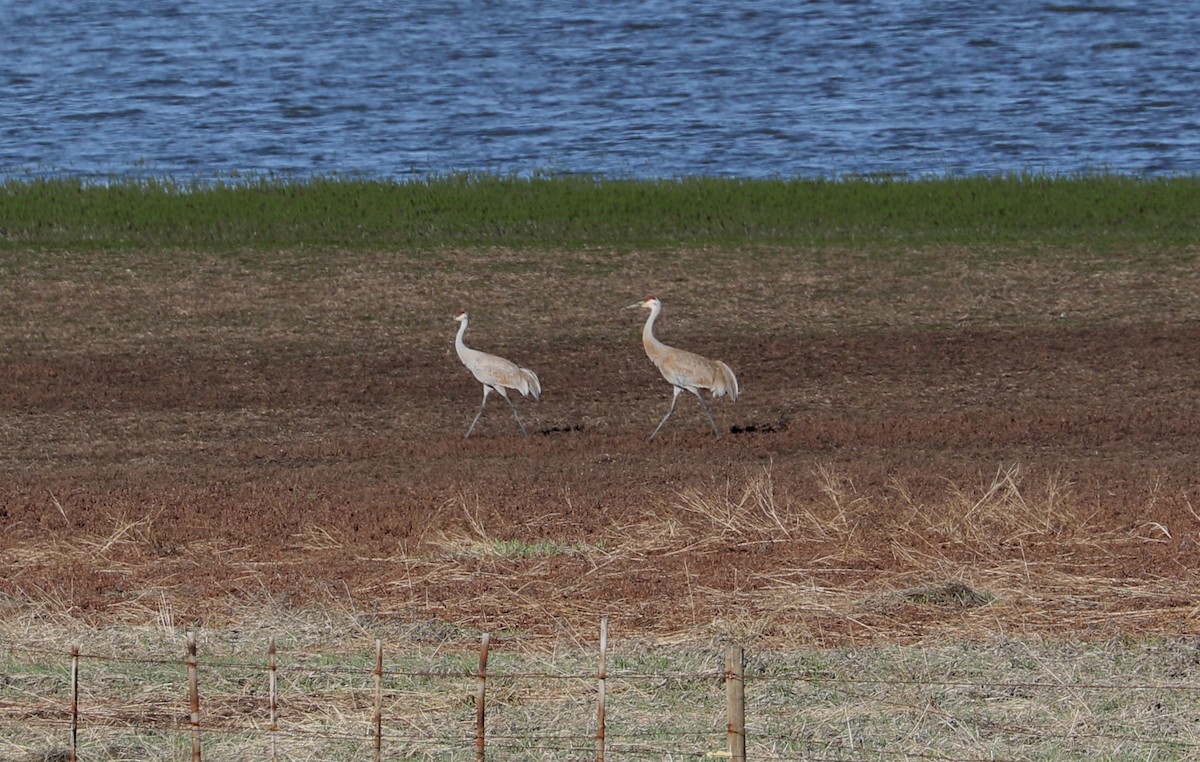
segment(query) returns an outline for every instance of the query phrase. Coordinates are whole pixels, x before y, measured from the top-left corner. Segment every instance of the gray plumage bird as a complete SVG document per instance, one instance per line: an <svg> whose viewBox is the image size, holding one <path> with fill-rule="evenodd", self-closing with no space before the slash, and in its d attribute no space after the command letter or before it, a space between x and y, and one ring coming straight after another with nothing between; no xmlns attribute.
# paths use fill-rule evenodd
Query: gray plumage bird
<svg viewBox="0 0 1200 762"><path fill-rule="evenodd" d="M469 317L466 311L459 311L453 319L460 323L455 342L456 351L461 361L483 386L483 401L464 438L469 437L483 412L490 393L494 391L504 398L508 403L523 434L528 435L506 390L513 389L525 396L532 395L535 400L540 400L541 388L537 375L531 370L521 367L506 359L467 347L464 342Z"/></svg>
<svg viewBox="0 0 1200 762"><path fill-rule="evenodd" d="M654 336L654 325L662 310L661 301L652 295L639 302L629 305L625 309L641 308L648 309L650 313L643 328L643 346L648 356L663 376L673 386L673 394L670 406L666 414L650 436L651 441L673 413L680 392L685 390L694 394L700 402L716 435L720 436L709 406L700 394L700 389L707 389L714 398L728 394L731 400L736 401L740 391L738 382L732 370L724 362L711 360L697 354L665 345Z"/></svg>

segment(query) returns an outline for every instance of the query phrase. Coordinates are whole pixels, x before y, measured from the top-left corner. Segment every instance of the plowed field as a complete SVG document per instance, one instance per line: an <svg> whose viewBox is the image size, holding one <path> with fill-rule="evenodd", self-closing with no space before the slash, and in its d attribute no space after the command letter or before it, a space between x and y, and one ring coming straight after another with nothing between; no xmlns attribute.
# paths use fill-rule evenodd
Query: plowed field
<svg viewBox="0 0 1200 762"><path fill-rule="evenodd" d="M99 625L169 621L217 626L246 612L336 607L365 621L538 634L591 632L602 613L623 633L657 637L792 638L824 643L995 633L1095 635L1200 632L1200 283L1193 256L1155 262L1130 255L1097 261L1077 253L994 260L956 251L921 252L903 265L854 253L730 255L589 252L551 255L492 251L443 254L429 261L386 254L286 253L265 264L228 258L132 256L126 267L100 269L81 258L21 270L5 284L0 365L0 588L9 610L41 608ZM640 348L643 312L620 309L649 291L663 298L659 339L728 362L744 386L741 399L712 403L723 436L714 437L695 399L686 397L654 442L646 439L667 409L671 392ZM466 343L538 371L543 400L515 398L528 438L494 394L471 439L463 440L482 390L453 354L454 312L462 307L473 315Z"/></svg>

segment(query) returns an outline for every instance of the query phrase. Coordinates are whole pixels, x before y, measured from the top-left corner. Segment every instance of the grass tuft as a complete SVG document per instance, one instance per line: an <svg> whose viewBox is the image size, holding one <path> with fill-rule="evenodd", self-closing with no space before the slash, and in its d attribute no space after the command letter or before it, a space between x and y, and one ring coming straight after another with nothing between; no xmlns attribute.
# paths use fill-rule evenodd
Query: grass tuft
<svg viewBox="0 0 1200 762"><path fill-rule="evenodd" d="M905 602L919 605L949 608L975 608L987 605L996 601L998 596L988 592L977 590L960 581L955 580L931 585L925 585L901 591L896 594L897 598Z"/></svg>

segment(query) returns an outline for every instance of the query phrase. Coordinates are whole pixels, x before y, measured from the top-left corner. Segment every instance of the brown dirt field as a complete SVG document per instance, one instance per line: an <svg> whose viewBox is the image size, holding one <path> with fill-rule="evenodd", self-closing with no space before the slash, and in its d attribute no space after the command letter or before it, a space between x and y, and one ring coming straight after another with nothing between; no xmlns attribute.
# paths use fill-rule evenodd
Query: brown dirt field
<svg viewBox="0 0 1200 762"><path fill-rule="evenodd" d="M1200 290L1194 252L1172 267L1131 256L1098 264L1077 255L1002 264L957 252L922 252L923 267L904 270L852 259L832 265L773 254L734 279L735 262L702 252L574 255L548 268L515 251L451 253L426 268L385 255L330 254L327 272L303 252L261 269L203 257L178 273L148 255L130 256L128 276L98 273L82 258L18 273L5 284L0 397L0 599L10 616L36 610L101 626L163 622L216 627L247 612L336 607L370 627L402 624L589 638L601 613L626 635L787 640L834 644L991 634L1087 637L1200 632L1200 404ZM671 395L639 346L642 313L619 309L651 289L664 299L660 339L729 362L743 383L743 398L712 406L725 435L715 439L694 399L685 399L658 439L647 442ZM471 440L462 439L482 392L453 354L454 311L473 312L467 344L510 357L540 374L544 399L515 401L531 435L523 439L504 403L493 396Z"/></svg>

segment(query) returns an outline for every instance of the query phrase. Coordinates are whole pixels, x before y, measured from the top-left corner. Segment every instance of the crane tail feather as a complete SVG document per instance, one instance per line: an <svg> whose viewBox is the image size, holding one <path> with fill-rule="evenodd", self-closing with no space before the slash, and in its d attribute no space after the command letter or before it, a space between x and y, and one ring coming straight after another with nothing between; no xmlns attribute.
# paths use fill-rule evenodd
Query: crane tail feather
<svg viewBox="0 0 1200 762"><path fill-rule="evenodd" d="M723 380L720 390L714 389L714 396L720 396L727 393L732 401L736 401L740 392L740 388L736 377L728 365L720 361L716 361L716 365L720 372Z"/></svg>
<svg viewBox="0 0 1200 762"><path fill-rule="evenodd" d="M535 400L540 400L541 388L540 382L537 375L531 370L522 367L519 371L524 383L521 390L524 395L532 395Z"/></svg>

